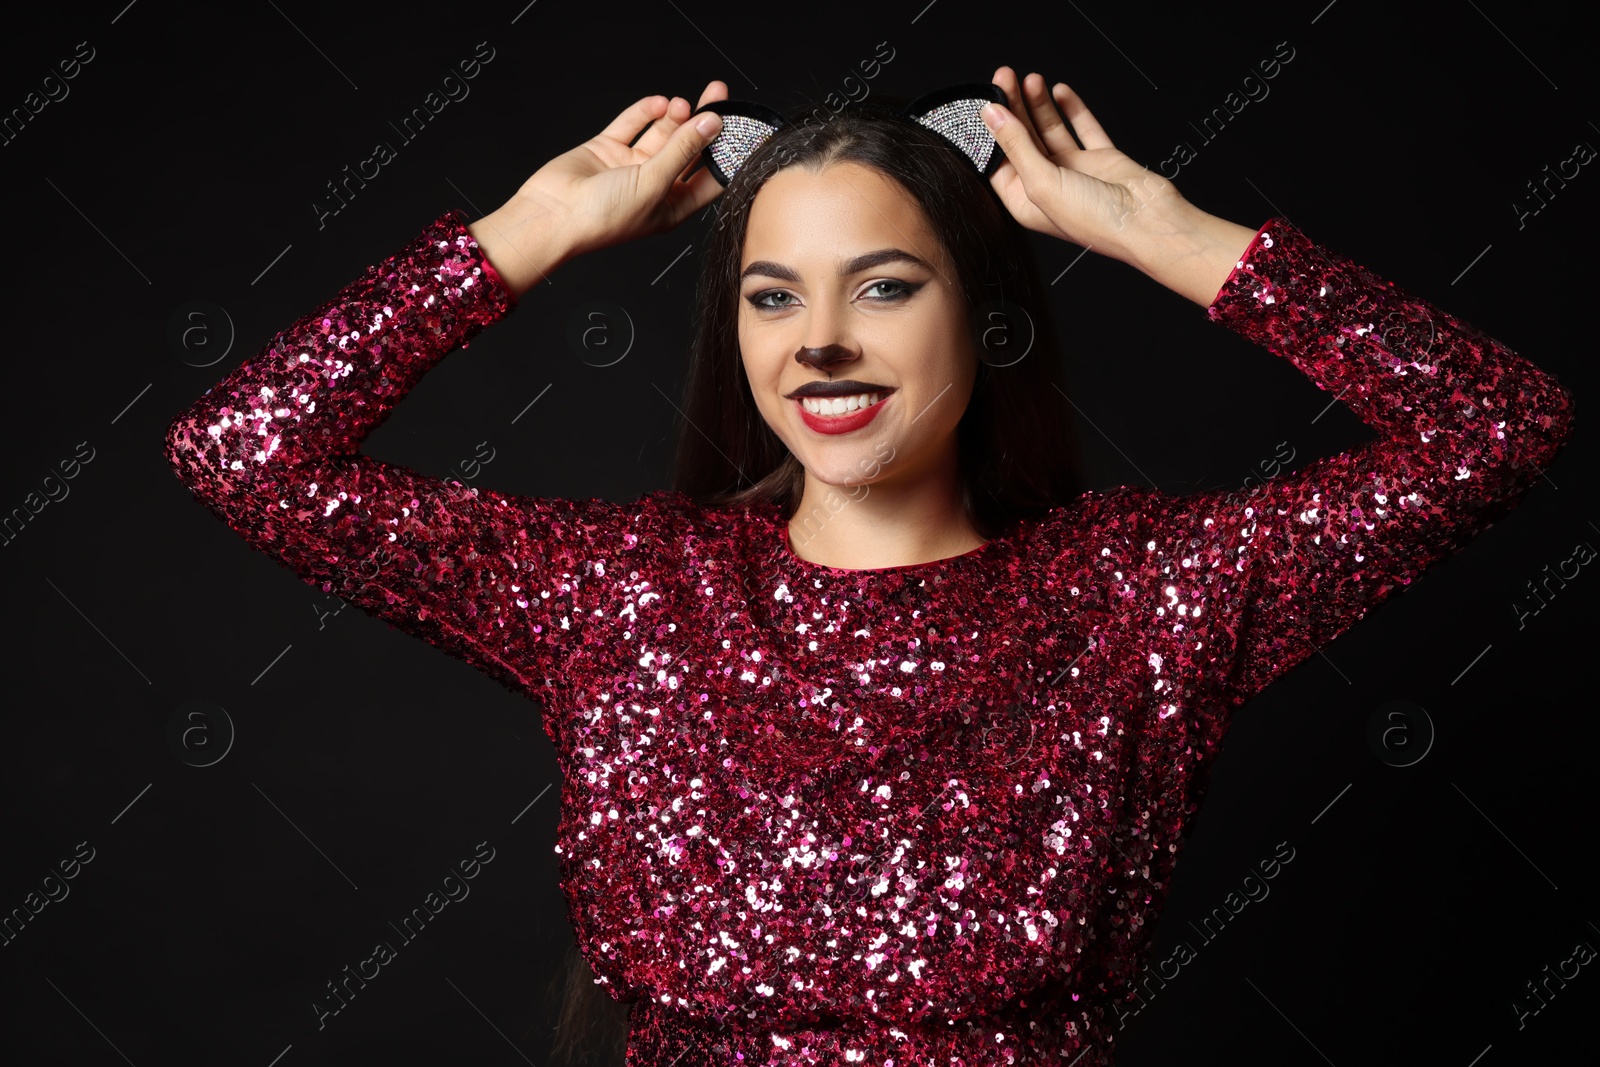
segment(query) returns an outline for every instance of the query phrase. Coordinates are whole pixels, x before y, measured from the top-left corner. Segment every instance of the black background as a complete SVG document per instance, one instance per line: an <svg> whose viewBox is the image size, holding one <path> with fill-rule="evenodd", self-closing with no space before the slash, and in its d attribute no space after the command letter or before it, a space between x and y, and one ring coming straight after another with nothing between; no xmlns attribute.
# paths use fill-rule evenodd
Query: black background
<svg viewBox="0 0 1600 1067"><path fill-rule="evenodd" d="M95 457L0 553L8 606L2 910L9 912L85 840L95 859L0 952L7 1062L314 1064L354 1062L546 1063L554 1018L550 983L571 936L553 854L557 766L533 705L461 663L354 610L318 618L327 600L207 515L164 464L160 436L173 416L269 338L454 205L476 218L502 203L530 173L651 92L697 97L708 79L775 106L822 100L886 40L896 55L870 85L905 97L1012 66L1074 85L1122 150L1153 168L1183 139L1199 152L1175 180L1204 209L1252 228L1281 213L1311 236L1499 338L1571 386L1585 412L1593 373L1593 164L1519 224L1513 202L1583 141L1600 146L1592 48L1574 5L1312 3L1275 5L671 2L312 6L307 3L46 6L0 44L0 109L10 111L85 40L96 57L0 151L8 212L4 510L10 512L85 440ZM1583 940L1600 947L1593 869L1593 649L1582 621L1600 583L1587 567L1519 630L1512 602L1583 542L1600 543L1589 433L1577 435L1516 511L1270 689L1239 715L1156 936L1159 957L1187 939L1198 954L1121 1034L1125 1067L1175 1062L1512 1064L1589 1054L1600 978L1591 964L1520 1028L1511 1002ZM488 440L496 456L477 482L524 495L625 498L666 486L704 218L679 230L578 260L530 292L517 313L431 372L364 449L444 478ZM1285 362L1206 321L1203 310L1124 265L1090 253L1050 289L1062 323L1092 485L1153 482L1173 493L1239 482L1287 441L1300 464L1371 439L1373 433ZM496 857L427 931L320 1032L310 1003L483 840ZM192 699L224 707L238 733L226 757L206 768L181 763L166 734L172 714ZM1387 766L1366 741L1373 711L1396 699L1426 708L1437 734L1420 763ZM608 367L567 343L574 310L597 298L625 307L637 331L626 359ZM495 50L470 89L405 146L389 129L483 40ZM226 309L233 347L208 368L166 339L174 314L196 299ZM1191 928L1282 841L1296 857L1211 944ZM1210 144L1192 129L1286 40L1295 56ZM384 139L399 156L320 230L311 202ZM1035 235L1048 282L1080 249ZM204 337L221 353L229 328L213 316Z"/></svg>

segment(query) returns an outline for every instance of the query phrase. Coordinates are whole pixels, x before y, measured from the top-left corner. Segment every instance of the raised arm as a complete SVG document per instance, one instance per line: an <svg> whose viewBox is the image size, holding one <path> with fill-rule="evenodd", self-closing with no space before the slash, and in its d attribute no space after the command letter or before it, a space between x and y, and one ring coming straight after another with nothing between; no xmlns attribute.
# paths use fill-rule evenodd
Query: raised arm
<svg viewBox="0 0 1600 1067"><path fill-rule="evenodd" d="M1439 560L1443 560L1512 509L1552 461L1572 430L1573 398L1553 376L1470 325L1314 242L1280 217L1263 225L1210 305L1207 316L1289 361L1381 435L1379 439L1244 490L1189 495L1179 505L1207 549L1195 563L1242 573L1242 602L1237 607L1239 649L1226 688L1232 704L1242 703Z"/></svg>
<svg viewBox="0 0 1600 1067"><path fill-rule="evenodd" d="M1135 580L1149 580L1147 594L1181 657L1215 658L1217 652L1178 638L1195 608L1233 617L1220 623L1236 645L1226 681L1227 704L1239 704L1514 507L1571 433L1573 397L1554 377L1482 332L1313 242L1284 219L1272 219L1246 243L1247 230L1189 206L1172 184L1118 151L1082 98L1067 86L1001 67L994 77L1009 102L983 117L1007 157L990 181L1021 224L1130 263L1168 287L1208 307L1208 317L1289 360L1377 431L1381 438L1248 490L1171 496L1124 487L1091 496L1092 510L1127 547L1119 557L1107 543L1098 564L1114 579L1117 598L1132 597ZM1044 523L1044 533L1070 549L1070 531ZM1182 697L1167 696L1162 717L1181 709ZM1071 509L1060 509L1052 523L1065 522Z"/></svg>
<svg viewBox="0 0 1600 1067"><path fill-rule="evenodd" d="M446 212L394 255L370 267L326 304L299 319L177 417L166 430L166 454L180 481L246 540L318 586L477 666L516 691L547 697L582 639L585 619L613 612L624 614L662 594L625 579L627 558L663 543L664 524L674 521L656 493L631 504L513 496L422 475L360 454L360 444L431 367L516 307L516 298L567 258L669 228L703 208L721 190L708 173L676 181L718 127L688 122L688 101L656 96L635 101L597 136L544 164L504 206L470 226L460 212ZM560 723L545 715L545 732L563 749ZM712 82L701 102L725 96L726 85Z"/></svg>
<svg viewBox="0 0 1600 1067"><path fill-rule="evenodd" d="M427 371L517 304L472 237L459 211L442 214L399 251L375 264L325 303L296 321L174 419L166 431L166 456L183 484L247 542L291 568L301 578L467 661L518 691L538 691L567 648L584 557L593 546L585 535L613 506L601 501L517 498L436 478L359 454L360 445Z"/></svg>

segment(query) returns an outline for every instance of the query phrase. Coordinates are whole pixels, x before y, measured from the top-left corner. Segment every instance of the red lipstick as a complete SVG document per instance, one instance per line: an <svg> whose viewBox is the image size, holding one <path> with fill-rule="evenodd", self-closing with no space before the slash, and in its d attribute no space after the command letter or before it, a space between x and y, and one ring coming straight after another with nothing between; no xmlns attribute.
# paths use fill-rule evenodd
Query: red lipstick
<svg viewBox="0 0 1600 1067"><path fill-rule="evenodd" d="M800 399L793 400L799 412L801 418L809 428L819 433L830 435L844 434L863 428L873 421L895 394L891 392L869 407L845 415L827 416L814 414L806 409Z"/></svg>

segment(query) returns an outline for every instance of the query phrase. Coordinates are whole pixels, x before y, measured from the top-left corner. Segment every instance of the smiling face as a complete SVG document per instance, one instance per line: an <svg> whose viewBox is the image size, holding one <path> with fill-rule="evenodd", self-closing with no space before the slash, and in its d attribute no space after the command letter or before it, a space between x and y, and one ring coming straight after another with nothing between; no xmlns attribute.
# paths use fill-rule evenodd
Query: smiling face
<svg viewBox="0 0 1600 1067"><path fill-rule="evenodd" d="M951 261L915 200L881 172L854 162L840 162L817 171L790 166L766 181L751 204L742 255L738 333L742 363L762 417L816 481L836 486L865 484L926 473L930 465L956 462L955 431L971 397L978 363L969 335L966 305ZM801 397L818 390L845 394L834 399Z"/></svg>

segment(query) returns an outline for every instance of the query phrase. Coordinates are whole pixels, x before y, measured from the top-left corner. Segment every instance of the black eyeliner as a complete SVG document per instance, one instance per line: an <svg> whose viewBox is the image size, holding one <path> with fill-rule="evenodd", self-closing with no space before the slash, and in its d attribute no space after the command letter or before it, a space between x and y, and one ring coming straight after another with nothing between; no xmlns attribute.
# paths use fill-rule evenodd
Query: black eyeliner
<svg viewBox="0 0 1600 1067"><path fill-rule="evenodd" d="M902 291L895 296L887 297L868 298L870 302L887 304L904 302L914 296L927 282L914 283L893 279L881 279L869 284L866 288L870 290L881 285L890 285L899 286ZM767 289L744 298L750 306L759 310L781 310L781 307L758 303L764 296L785 291L780 289Z"/></svg>

